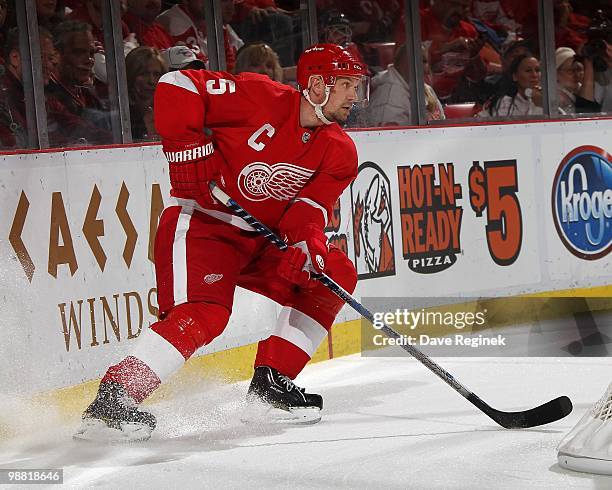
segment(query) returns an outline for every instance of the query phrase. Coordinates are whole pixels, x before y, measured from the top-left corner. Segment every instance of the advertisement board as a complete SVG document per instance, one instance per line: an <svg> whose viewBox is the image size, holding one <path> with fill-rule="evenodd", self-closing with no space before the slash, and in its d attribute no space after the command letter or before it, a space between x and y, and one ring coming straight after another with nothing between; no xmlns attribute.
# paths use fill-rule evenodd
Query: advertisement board
<svg viewBox="0 0 612 490"><path fill-rule="evenodd" d="M359 155L359 175L337 202L326 229L330 242L342 249L355 264L360 279L354 296L457 297L504 296L611 284L612 212L611 121L575 122L351 132ZM67 386L100 376L108 365L123 358L141 331L156 320L157 307L153 261L153 244L159 216L169 200L167 165L158 145L136 147L6 155L0 168L0 255L2 328L0 384L8 391L39 391ZM231 322L223 335L199 353L213 352L252 343L270 334L279 306L245 290L238 290ZM358 318L354 312L346 308L339 315L337 322Z"/></svg>

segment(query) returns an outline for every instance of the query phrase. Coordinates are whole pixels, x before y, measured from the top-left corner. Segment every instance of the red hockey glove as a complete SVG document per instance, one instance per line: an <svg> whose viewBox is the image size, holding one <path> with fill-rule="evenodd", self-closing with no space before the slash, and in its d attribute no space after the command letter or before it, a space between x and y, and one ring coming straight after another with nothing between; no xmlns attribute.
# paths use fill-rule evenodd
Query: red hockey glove
<svg viewBox="0 0 612 490"><path fill-rule="evenodd" d="M280 276L303 288L310 289L316 285L316 280L311 277L311 272L320 273L324 271L328 250L326 237L322 230L315 225L310 224L304 227L299 235L291 237L287 236L287 243L291 243L295 240L300 240L293 243L285 252L282 260L278 268L278 272Z"/></svg>
<svg viewBox="0 0 612 490"><path fill-rule="evenodd" d="M219 158L214 153L212 140L203 134L198 141L191 142L163 139L162 144L164 153L169 163L169 175L172 188L176 196L192 198L205 203L214 203L208 189L208 182L212 180L219 180L221 167Z"/></svg>
<svg viewBox="0 0 612 490"><path fill-rule="evenodd" d="M277 270L280 276L303 288L310 289L316 285L316 280L311 277L311 273L322 273L325 268L325 263L328 253L327 238L324 233L322 224L323 220L321 212L303 203L297 202L286 212L279 224L281 236L290 247L284 254L283 258Z"/></svg>

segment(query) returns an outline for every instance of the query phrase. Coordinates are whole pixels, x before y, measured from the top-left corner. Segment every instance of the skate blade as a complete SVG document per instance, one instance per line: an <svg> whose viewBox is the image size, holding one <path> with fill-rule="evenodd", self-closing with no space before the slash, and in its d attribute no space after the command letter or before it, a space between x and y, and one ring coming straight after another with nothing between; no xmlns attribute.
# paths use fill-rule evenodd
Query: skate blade
<svg viewBox="0 0 612 490"><path fill-rule="evenodd" d="M121 423L121 429L116 429L109 427L103 420L90 418L88 419L83 419L81 426L73 436L73 439L92 442L113 443L127 443L144 441L150 438L152 431L150 427L144 424L134 423Z"/></svg>
<svg viewBox="0 0 612 490"><path fill-rule="evenodd" d="M248 405L247 412L241 417L241 421L246 424L264 424L268 423L275 424L300 425L312 425L317 423L322 419L321 410L317 407L293 408L289 410L285 410L258 403L254 403Z"/></svg>

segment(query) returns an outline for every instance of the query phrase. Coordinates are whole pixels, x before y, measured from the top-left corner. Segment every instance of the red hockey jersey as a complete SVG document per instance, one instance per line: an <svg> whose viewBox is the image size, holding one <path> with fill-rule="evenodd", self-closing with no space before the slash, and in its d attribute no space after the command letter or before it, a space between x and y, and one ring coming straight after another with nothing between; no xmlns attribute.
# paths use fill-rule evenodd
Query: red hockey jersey
<svg viewBox="0 0 612 490"><path fill-rule="evenodd" d="M199 141L204 127L213 131L216 158L222 158L223 189L242 206L267 225L274 228L289 205L296 200L302 201L321 211L326 222L338 197L357 175L357 154L355 145L337 123L310 129L300 126L300 93L291 87L272 81L264 75L245 73L235 76L225 72L213 72L202 70L185 70L165 74L159 81L154 104L156 126L159 133L168 143L187 143Z"/></svg>

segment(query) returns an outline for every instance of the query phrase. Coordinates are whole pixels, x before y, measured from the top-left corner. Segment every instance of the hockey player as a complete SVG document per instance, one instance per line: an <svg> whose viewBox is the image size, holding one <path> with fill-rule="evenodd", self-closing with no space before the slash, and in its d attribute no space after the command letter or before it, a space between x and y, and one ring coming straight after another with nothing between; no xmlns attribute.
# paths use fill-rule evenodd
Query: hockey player
<svg viewBox="0 0 612 490"><path fill-rule="evenodd" d="M228 73L191 70L171 72L160 78L155 97L155 121L169 165L173 201L161 216L155 244L155 261L160 320L141 334L132 354L108 369L101 382L97 396L83 414L83 425L75 437L89 438L100 430L128 440L148 439L156 424L155 416L140 409L138 405L200 348L222 333L230 316L236 285L267 296L283 307L271 336L259 343L248 398L282 410L302 422L318 422L323 398L296 386L292 380L300 373L326 335L343 302L309 274L325 272L351 293L356 285L356 268L339 249L329 245L323 231L335 201L357 174L356 147L339 125L345 122L353 104L367 100L368 85L367 68L339 45L321 44L307 49L298 60L297 73L299 91L258 74L245 73L235 76ZM252 230L246 222L231 214L211 197L207 185L213 180L219 183L235 200L284 238L291 247L283 253Z"/></svg>

